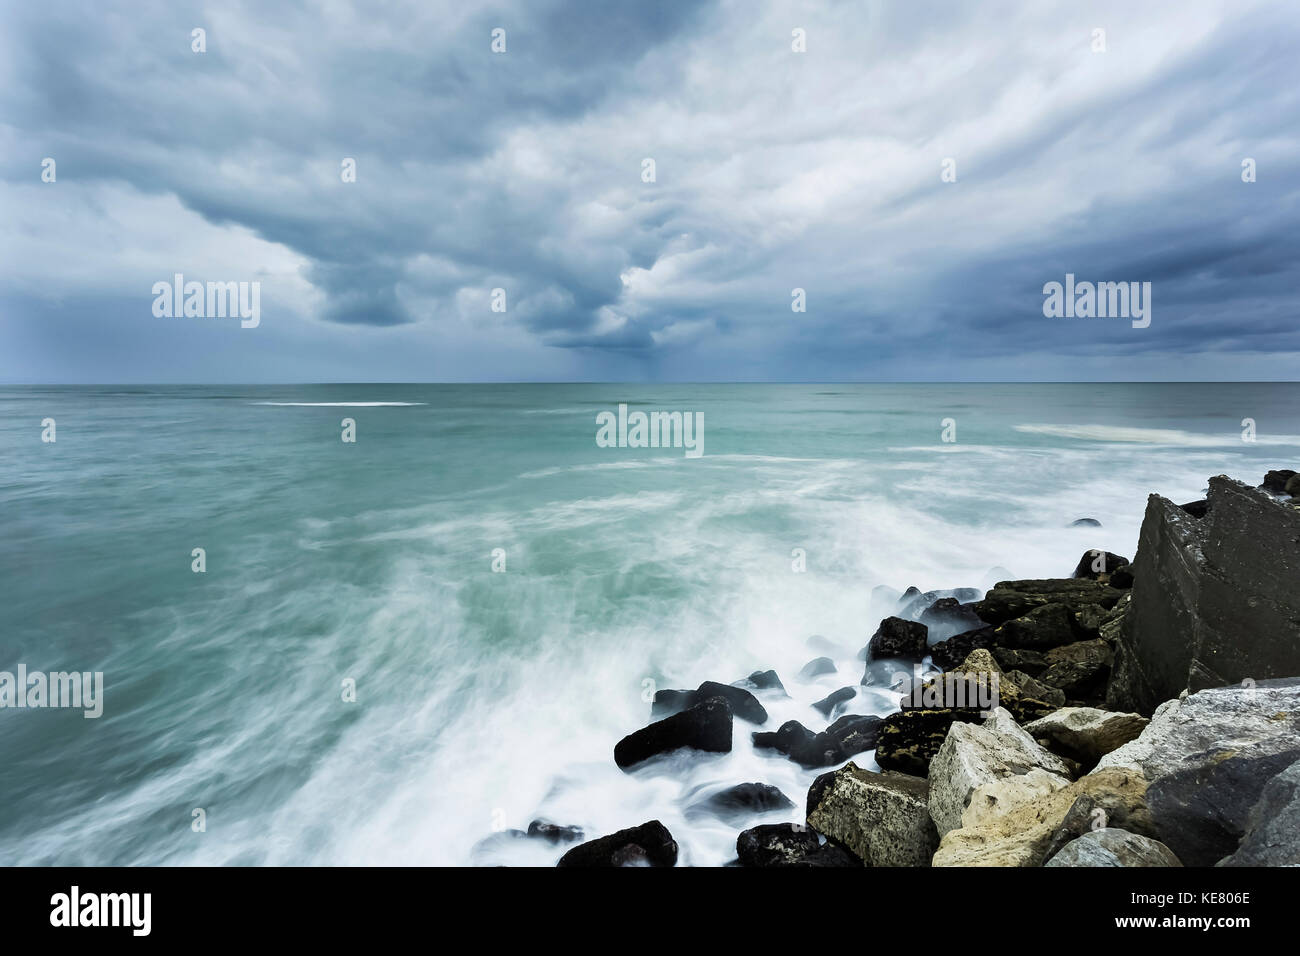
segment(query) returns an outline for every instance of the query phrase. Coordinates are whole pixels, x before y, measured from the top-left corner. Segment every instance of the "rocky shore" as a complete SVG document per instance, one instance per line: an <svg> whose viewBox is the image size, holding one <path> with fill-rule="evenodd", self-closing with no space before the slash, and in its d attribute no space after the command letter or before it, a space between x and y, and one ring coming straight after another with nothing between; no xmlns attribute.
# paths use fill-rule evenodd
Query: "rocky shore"
<svg viewBox="0 0 1300 956"><path fill-rule="evenodd" d="M901 694L899 710L884 717L835 713L855 692L847 687L812 705L830 721L820 730L792 720L770 730L763 700L786 693L777 673L763 670L729 684L707 681L694 690L659 690L647 726L631 732L613 748L617 766L629 772L681 747L715 754L730 751L737 720L753 735L754 744L808 768L826 768L806 793L804 822L761 825L737 832L735 866L1243 866L1300 864L1300 476L1272 470L1258 488L1221 476L1210 479L1207 499L1180 505L1151 495L1133 562L1111 552L1087 551L1069 579L1002 581L988 591L904 592L861 651L867 685L886 673L915 675L890 685ZM584 843L582 831L538 821L513 837L571 844L559 866L675 865L678 847L664 824L653 820ZM700 810L722 815L793 807L791 797L762 782L740 781ZM821 657L805 666L805 677L826 665Z"/></svg>

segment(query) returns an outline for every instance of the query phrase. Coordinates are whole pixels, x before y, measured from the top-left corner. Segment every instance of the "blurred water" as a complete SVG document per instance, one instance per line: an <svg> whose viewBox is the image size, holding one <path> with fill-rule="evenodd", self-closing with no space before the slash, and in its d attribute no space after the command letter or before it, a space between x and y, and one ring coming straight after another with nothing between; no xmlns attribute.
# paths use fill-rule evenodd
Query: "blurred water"
<svg viewBox="0 0 1300 956"><path fill-rule="evenodd" d="M685 807L724 785L755 780L778 785L800 808L762 821L797 820L812 773L748 746L750 726L738 722L732 755L676 758L630 775L613 766L613 744L649 719L644 686L689 687L776 667L793 699L769 705L769 730L792 716L819 730L826 722L807 704L862 677L855 654L887 611L870 603L873 587L987 587L999 576L1067 575L1087 547L1132 554L1148 492L1193 500L1217 472L1258 483L1267 468L1297 464L1300 384L643 386L638 385L162 387L0 388L0 669L104 671L104 717L86 721L80 711L0 709L0 863L464 864L494 826L523 827L538 815L597 834L658 818L675 833L685 864L720 864L733 857L738 825L685 819ZM705 457L686 459L681 449L597 448L595 414L623 402L634 409L703 412ZM795 680L815 633L842 645L838 672L806 685ZM551 865L564 849L517 840L475 861ZM895 696L863 690L850 712L888 712ZM342 417L357 420L357 443L340 442ZM57 443L41 443L41 419L57 420ZM190 572L194 547L207 549L207 573ZM942 419L956 420L956 443L941 442ZM207 832L191 831L191 810L206 810ZM1241 440L1245 417L1257 421L1258 442ZM343 678L356 680L357 702L342 701ZM505 549L506 572L492 573L494 548ZM807 572L792 571L794 548L805 549ZM1067 527L1083 515L1100 519L1102 528Z"/></svg>

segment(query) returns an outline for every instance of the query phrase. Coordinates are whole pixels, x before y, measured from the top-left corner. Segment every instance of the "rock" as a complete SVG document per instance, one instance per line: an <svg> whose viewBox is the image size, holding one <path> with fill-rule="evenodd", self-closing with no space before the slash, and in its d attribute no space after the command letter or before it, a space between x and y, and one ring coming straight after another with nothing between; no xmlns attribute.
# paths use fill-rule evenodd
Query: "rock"
<svg viewBox="0 0 1300 956"><path fill-rule="evenodd" d="M846 758L876 747L880 728L884 718L872 715L844 715L831 724L824 733L834 740Z"/></svg>
<svg viewBox="0 0 1300 956"><path fill-rule="evenodd" d="M793 720L785 723L775 732L761 732L752 734L754 746L758 748L774 749L796 761L805 768L823 767L847 758L838 740L825 732L814 733L799 722Z"/></svg>
<svg viewBox="0 0 1300 956"><path fill-rule="evenodd" d="M768 715L765 709L755 696L746 689L706 680L695 692L695 702L702 702L712 698L719 697L727 701L735 717L756 724L765 723Z"/></svg>
<svg viewBox="0 0 1300 956"><path fill-rule="evenodd" d="M1078 796L1070 806L1061 822L1057 826L1043 853L1043 860L1049 860L1067 844L1093 829L1104 827L1105 811L1098 808L1093 798L1087 793Z"/></svg>
<svg viewBox="0 0 1300 956"><path fill-rule="evenodd" d="M1010 682L1019 689L1022 695L1048 704L1055 708L1065 705L1066 699L1064 692L1041 682L1035 678L1020 671L1012 670L1004 675L1006 681Z"/></svg>
<svg viewBox="0 0 1300 956"><path fill-rule="evenodd" d="M837 706L853 699L857 693L856 687L846 686L835 691L823 699L810 705L828 718Z"/></svg>
<svg viewBox="0 0 1300 956"><path fill-rule="evenodd" d="M770 691L779 692L781 696L788 696L784 687L775 670L754 671L748 677L734 683L735 686L749 690Z"/></svg>
<svg viewBox="0 0 1300 956"><path fill-rule="evenodd" d="M980 720L978 710L934 709L915 709L890 714L884 718L879 728L875 757L880 768L922 777L927 775L932 758L937 754L954 722L976 722Z"/></svg>
<svg viewBox="0 0 1300 956"><path fill-rule="evenodd" d="M1147 802L1157 829L1164 840L1188 866L1211 866L1236 851L1249 825L1250 815L1271 780L1300 759L1300 742L1299 738L1289 750L1270 752L1270 747L1224 748L1187 756L1181 769L1158 778L1148 787Z"/></svg>
<svg viewBox="0 0 1300 956"><path fill-rule="evenodd" d="M1075 642L1086 636L1078 624L1075 616L1068 606L1062 603L1048 603L1034 608L1018 618L1011 619L996 628L994 638L998 645L1011 648L1027 648L1043 650Z"/></svg>
<svg viewBox="0 0 1300 956"><path fill-rule="evenodd" d="M1043 652L1027 648L1007 648L995 646L991 648L992 655L1005 672L1015 670L1035 677L1048 667Z"/></svg>
<svg viewBox="0 0 1300 956"><path fill-rule="evenodd" d="M1284 490L1287 495L1296 496L1300 496L1300 475L1293 475L1286 483Z"/></svg>
<svg viewBox="0 0 1300 956"><path fill-rule="evenodd" d="M1088 605L1100 605L1106 609L1113 608L1123 593L1096 580L1068 578L1064 579L1043 579L1008 581L999 582L983 599L974 603L974 609L981 619L993 625L999 625L1024 615L1043 604L1065 604L1072 612Z"/></svg>
<svg viewBox="0 0 1300 956"><path fill-rule="evenodd" d="M639 826L625 829L574 847L563 855L556 866L563 867L606 867L636 865L646 865L658 867L670 867L676 864L678 846L667 829L659 820L652 820Z"/></svg>
<svg viewBox="0 0 1300 956"><path fill-rule="evenodd" d="M1181 510L1197 519L1204 518L1209 512L1209 503L1207 499L1201 499L1201 500L1185 503L1178 506Z"/></svg>
<svg viewBox="0 0 1300 956"><path fill-rule="evenodd" d="M1148 720L1138 714L1111 712L1089 707L1066 707L1026 725L1025 730L1036 738L1051 740L1049 747L1058 753L1079 761L1090 767L1095 765L1103 756L1138 737L1148 724Z"/></svg>
<svg viewBox="0 0 1300 956"><path fill-rule="evenodd" d="M730 752L732 737L732 710L726 699L715 697L694 705L682 712L656 722L623 738L615 747L615 762L622 769L626 770L652 757L683 747L709 752L722 753Z"/></svg>
<svg viewBox="0 0 1300 956"><path fill-rule="evenodd" d="M803 681L810 681L822 675L836 672L837 668L833 661L827 657L818 657L806 663L799 673L798 678Z"/></svg>
<svg viewBox="0 0 1300 956"><path fill-rule="evenodd" d="M1284 469L1268 471L1260 487L1265 490L1279 494L1288 493L1286 489L1287 485L1297 474L1294 470Z"/></svg>
<svg viewBox="0 0 1300 956"><path fill-rule="evenodd" d="M839 847L821 844L816 834L807 828L791 824L760 825L744 831L737 837L737 854L741 865L747 867L791 867L862 866L861 862Z"/></svg>
<svg viewBox="0 0 1300 956"><path fill-rule="evenodd" d="M1133 586L1134 576L1131 569L1131 565L1125 565L1112 573L1109 577L1108 584L1112 587L1123 590L1129 589Z"/></svg>
<svg viewBox="0 0 1300 956"><path fill-rule="evenodd" d="M729 822L736 822L751 815L793 809L796 805L776 787L762 783L742 783L717 792L686 808L686 817L705 816L714 816Z"/></svg>
<svg viewBox="0 0 1300 956"><path fill-rule="evenodd" d="M869 866L927 866L938 842L927 808L927 785L924 779L896 773L869 773L850 762L845 767L818 777L809 790L808 824L848 849Z"/></svg>
<svg viewBox="0 0 1300 956"><path fill-rule="evenodd" d="M1177 867L1183 865L1168 847L1158 841L1117 828L1103 828L1090 831L1067 844L1046 862L1045 866Z"/></svg>
<svg viewBox="0 0 1300 956"><path fill-rule="evenodd" d="M725 685L711 681L705 681L695 691L673 690L663 690L656 692L651 713L652 718L660 718L683 712L693 706L715 697L721 697L731 706L734 716L751 723L761 724L767 721L766 710L754 695L745 688L737 685ZM776 672L767 672L774 677Z"/></svg>
<svg viewBox="0 0 1300 956"><path fill-rule="evenodd" d="M1104 695L1113 657L1110 646L1104 639L1098 639L1082 641L1054 648L1044 655L1048 666L1038 677L1041 682L1061 690L1071 699L1099 699Z"/></svg>
<svg viewBox="0 0 1300 956"><path fill-rule="evenodd" d="M927 641L928 629L925 624L896 617L889 617L882 620L867 646L869 659L875 658L900 657L920 661L927 652Z"/></svg>
<svg viewBox="0 0 1300 956"><path fill-rule="evenodd" d="M1209 479L1209 515L1198 520L1160 496L1150 496L1133 567L1134 579L1130 605L1117 636L1114 669L1106 699L1107 708L1149 714L1160 703L1189 690L1300 674L1300 551L1300 512L1265 492L1221 476Z"/></svg>
<svg viewBox="0 0 1300 956"><path fill-rule="evenodd" d="M963 827L945 833L932 861L934 866L1040 866L1046 858L1046 853L1070 812L1082 796L1093 802L1091 811L1102 822L1157 839L1145 802L1146 781L1141 773L1129 768L1100 769L1050 792L1043 782L1060 778L1037 770L1021 777L1012 777L976 789L963 816ZM1014 799L1006 792L1019 785L1027 787L1029 798ZM989 801L985 793L998 787L1003 791L1003 800Z"/></svg>
<svg viewBox="0 0 1300 956"><path fill-rule="evenodd" d="M1074 520L1071 524L1071 527L1102 527L1101 522L1099 520L1089 517L1085 517Z"/></svg>
<svg viewBox="0 0 1300 956"><path fill-rule="evenodd" d="M1071 771L1060 759L1043 748L1017 723L1005 708L998 707L984 724L954 723L929 768L930 791L929 802L930 813L940 836L962 826L962 815L976 787L1009 777L1025 775L1034 768L1060 777L1062 787L1067 783Z"/></svg>
<svg viewBox="0 0 1300 956"><path fill-rule="evenodd" d="M530 838L540 839L552 844L568 843L582 840L585 832L578 826L564 826L538 819L529 823L526 835Z"/></svg>
<svg viewBox="0 0 1300 956"><path fill-rule="evenodd" d="M931 630L946 630L951 634L961 633L984 625L975 612L972 604L962 604L956 598L939 598L919 615L918 622Z"/></svg>
<svg viewBox="0 0 1300 956"><path fill-rule="evenodd" d="M923 613L942 599L952 599L958 603L976 601L982 596L980 590L973 588L961 588L912 593L917 590L910 587L900 602L899 616L912 620L918 620Z"/></svg>
<svg viewBox="0 0 1300 956"><path fill-rule="evenodd" d="M933 663L944 670L949 670L959 665L973 650L993 647L996 641L993 627L986 626L955 635L930 647L930 652Z"/></svg>
<svg viewBox="0 0 1300 956"><path fill-rule="evenodd" d="M1237 850L1217 865L1226 866L1300 866L1300 762L1296 762L1272 778L1265 786L1258 801L1248 817L1246 831Z"/></svg>
<svg viewBox="0 0 1300 956"><path fill-rule="evenodd" d="M1074 578L1086 578L1105 582L1114 572L1130 563L1129 559L1107 551L1089 550L1083 554L1076 566L1073 574Z"/></svg>

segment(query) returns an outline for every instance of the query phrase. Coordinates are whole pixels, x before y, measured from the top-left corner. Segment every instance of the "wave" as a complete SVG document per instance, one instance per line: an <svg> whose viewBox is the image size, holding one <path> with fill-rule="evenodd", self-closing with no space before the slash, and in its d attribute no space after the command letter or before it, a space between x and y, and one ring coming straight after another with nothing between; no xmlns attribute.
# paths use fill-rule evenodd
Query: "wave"
<svg viewBox="0 0 1300 956"><path fill-rule="evenodd" d="M1013 426L1017 432L1088 441L1153 444L1181 447L1219 447L1236 445L1243 441L1241 434L1235 431L1221 434L1196 433L1175 429L1163 429L1093 424L1054 425L1050 424L1022 424ZM1274 445L1292 445L1300 443L1300 436L1283 435L1275 436L1257 435L1254 440L1257 444Z"/></svg>
<svg viewBox="0 0 1300 956"><path fill-rule="evenodd" d="M313 407L403 407L428 405L423 402L286 402L261 401L248 403L253 405L266 406Z"/></svg>

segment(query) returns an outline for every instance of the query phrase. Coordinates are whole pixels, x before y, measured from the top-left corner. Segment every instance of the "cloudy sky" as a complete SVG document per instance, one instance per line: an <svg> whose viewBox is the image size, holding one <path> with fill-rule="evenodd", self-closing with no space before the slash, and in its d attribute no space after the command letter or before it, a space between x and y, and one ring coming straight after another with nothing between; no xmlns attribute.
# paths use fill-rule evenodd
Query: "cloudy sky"
<svg viewBox="0 0 1300 956"><path fill-rule="evenodd" d="M1000 380L1297 379L1300 338L1300 6L1291 0L948 2L500 2L29 2L0 2L0 382L230 382L546 380ZM1152 323L1043 317L1043 285L1070 272L1082 280L1152 282ZM178 273L188 280L261 282L261 325L251 330L228 318L155 318L152 285ZM791 311L794 288L806 290L806 312ZM206 53L192 51L193 29L206 30ZM356 182L342 181L343 159L356 159ZM1244 159L1255 160L1257 182L1242 182ZM506 311L491 310L494 288L505 289ZM505 53L491 50L495 28L505 30ZM55 159L55 182L42 181L44 159ZM955 161L956 182L941 179L945 159Z"/></svg>

